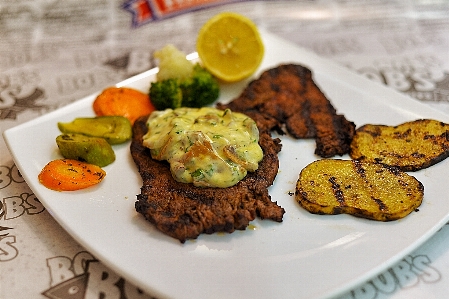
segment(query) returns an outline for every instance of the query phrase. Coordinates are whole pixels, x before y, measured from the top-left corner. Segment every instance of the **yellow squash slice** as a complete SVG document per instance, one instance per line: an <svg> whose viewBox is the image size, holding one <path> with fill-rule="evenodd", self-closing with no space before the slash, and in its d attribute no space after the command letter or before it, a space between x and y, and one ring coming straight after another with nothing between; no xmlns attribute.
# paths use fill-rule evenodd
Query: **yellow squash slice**
<svg viewBox="0 0 449 299"><path fill-rule="evenodd" d="M365 161L375 162L398 167L404 171L416 171L433 165L443 160L449 156L449 124L444 123L436 120L426 119L420 119L413 121L404 123L397 126L376 125L368 124L358 128L350 146L350 154L351 158Z"/></svg>
<svg viewBox="0 0 449 299"><path fill-rule="evenodd" d="M424 193L424 186L418 180L395 167L391 167L380 164L370 163L353 160L326 159L313 162L304 168L301 172L297 182L295 198L302 207L314 214L339 214L344 213L373 220L384 221L396 220L405 217L420 206Z"/></svg>

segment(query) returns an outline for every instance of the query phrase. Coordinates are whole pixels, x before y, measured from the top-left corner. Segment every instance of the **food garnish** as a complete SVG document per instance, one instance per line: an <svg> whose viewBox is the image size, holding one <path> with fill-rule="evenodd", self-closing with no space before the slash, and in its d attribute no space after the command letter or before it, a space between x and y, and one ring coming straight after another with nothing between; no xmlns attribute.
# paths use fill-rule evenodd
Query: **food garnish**
<svg viewBox="0 0 449 299"><path fill-rule="evenodd" d="M62 156L67 159L72 159L85 162L96 165L100 167L103 167L108 165L115 161L115 154L111 146L104 138L87 136L80 134L74 134L64 134L60 135L56 138L56 142Z"/></svg>
<svg viewBox="0 0 449 299"><path fill-rule="evenodd" d="M132 127L130 122L126 117L120 116L101 116L97 117L87 117L77 118L70 122L65 123L61 122L58 122L58 127L61 132L66 134L71 133L82 134L87 136L104 138L109 144L119 144L130 140L132 133Z"/></svg>
<svg viewBox="0 0 449 299"><path fill-rule="evenodd" d="M59 191L71 191L86 188L97 183L103 179L106 172L100 168L115 162L116 157L112 145L123 143L130 139L132 135L132 122L138 117L151 113L154 109L147 95L130 88L121 88L111 87L106 89L94 100L93 107L98 117L84 117L76 118L70 122L58 122L58 128L63 134L56 137L56 143L61 154L65 159L53 161L46 165L39 175L40 182L48 188Z"/></svg>
<svg viewBox="0 0 449 299"><path fill-rule="evenodd" d="M406 122L396 126L379 125L367 124L357 129L351 145L351 150L350 154L351 158L363 161L368 161L400 167L403 171L416 171L433 165L445 159L449 156L449 125L440 121L428 119L420 119L414 121Z"/></svg>
<svg viewBox="0 0 449 299"><path fill-rule="evenodd" d="M197 108L209 105L215 101L219 95L219 87L218 83L212 75L197 63L194 64L187 59L185 54L174 46L169 44L154 53L155 58L159 59L159 70L157 74L157 80L151 83L149 94L152 102L157 110L163 110L169 108L174 109L182 107L192 107Z"/></svg>
<svg viewBox="0 0 449 299"><path fill-rule="evenodd" d="M253 74L259 66L264 56L264 46L257 27L253 21L246 17L240 14L231 12L224 12L216 15L210 19L203 25L198 34L196 46L199 57L203 66L216 77L226 82L235 82L246 78Z"/></svg>
<svg viewBox="0 0 449 299"><path fill-rule="evenodd" d="M175 180L184 183L191 183L199 187L214 187L225 188L234 185L246 176L248 171L254 172L258 167L258 162L262 160L263 153L258 143L259 139L259 132L255 122L250 118L240 113L235 113L228 109L224 111L209 107L201 108L179 108L174 110L154 111L147 120L148 133L143 138L143 145L149 148L153 159L160 160L167 160L170 164L170 169Z"/></svg>
<svg viewBox="0 0 449 299"><path fill-rule="evenodd" d="M97 184L101 182L107 173L98 166L75 160L67 159L59 159L49 162L42 170L38 176L39 181L47 188L57 191L73 191L83 189Z"/></svg>
<svg viewBox="0 0 449 299"><path fill-rule="evenodd" d="M301 172L297 182L295 198L303 208L314 214L339 214L344 213L359 217L382 221L396 220L404 217L419 207L423 199L424 187L418 180L397 168L384 165L354 160L323 159L313 162L305 167Z"/></svg>
<svg viewBox="0 0 449 299"><path fill-rule="evenodd" d="M139 117L150 113L155 110L155 108L148 95L132 88L122 87L110 87L103 90L100 95L97 96L93 104L94 113L98 116L122 116L128 118L131 124Z"/></svg>

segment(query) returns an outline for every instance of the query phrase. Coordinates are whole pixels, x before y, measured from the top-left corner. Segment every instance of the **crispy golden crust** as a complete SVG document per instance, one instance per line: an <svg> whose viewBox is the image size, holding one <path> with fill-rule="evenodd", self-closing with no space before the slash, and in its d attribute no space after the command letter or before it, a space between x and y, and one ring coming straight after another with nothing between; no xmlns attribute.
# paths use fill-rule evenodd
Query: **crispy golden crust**
<svg viewBox="0 0 449 299"><path fill-rule="evenodd" d="M258 216L263 219L269 219L279 222L283 219L284 209L271 200L267 189L273 182L277 174L279 162L277 155L281 148L280 140L271 138L267 132L261 131L259 142L264 152L264 158L259 164L258 170L249 174L237 184L228 188L201 188L188 184L175 181L172 176L167 162L152 159L149 150L142 145L142 136L147 132L146 121L147 117L137 119L133 127L133 139L131 145L131 153L143 181L141 192L137 197L135 208L140 213L159 230L183 243L188 239L196 239L201 233L230 232L236 230L244 230L253 219Z"/></svg>
<svg viewBox="0 0 449 299"><path fill-rule="evenodd" d="M439 121L427 119L420 119L395 126L377 125L368 124L358 128L351 144L350 156L354 159L379 163L398 167L404 171L416 171L433 165L443 160L449 156L449 125Z"/></svg>
<svg viewBox="0 0 449 299"><path fill-rule="evenodd" d="M373 220L384 221L396 220L406 216L419 207L423 200L424 188L421 182L397 168L378 164L362 162L355 160L340 160L326 159L313 162L307 166L301 171L297 184L295 197L299 204L311 213L318 214L339 214L344 213Z"/></svg>
<svg viewBox="0 0 449 299"><path fill-rule="evenodd" d="M342 115L338 115L330 102L313 81L312 72L304 66L293 64L286 64L266 71L257 79L251 82L238 98L225 105L219 103L218 107L222 109L229 108L234 111L242 112L250 116L254 119L259 119L260 124L266 129L281 132L285 129L293 138L316 138L316 154L322 157L330 157L348 153L350 144L355 131L355 125Z"/></svg>

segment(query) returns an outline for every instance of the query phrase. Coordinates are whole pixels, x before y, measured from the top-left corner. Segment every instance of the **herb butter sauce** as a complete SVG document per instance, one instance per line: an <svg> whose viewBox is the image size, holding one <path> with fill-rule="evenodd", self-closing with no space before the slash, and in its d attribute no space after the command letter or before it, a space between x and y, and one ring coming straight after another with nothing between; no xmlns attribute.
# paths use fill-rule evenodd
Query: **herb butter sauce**
<svg viewBox="0 0 449 299"><path fill-rule="evenodd" d="M218 187L223 188L233 186L246 176L247 172L257 170L259 161L263 159L263 153L258 143L259 139L259 132L255 122L246 115L228 110L223 111L215 108L205 107L201 108L189 108L167 109L163 111L156 111L151 114L147 122L148 132L143 138L143 144L150 149L152 158L158 160L167 160L170 164L170 168L173 176L178 182L192 183L196 186L205 187Z"/></svg>

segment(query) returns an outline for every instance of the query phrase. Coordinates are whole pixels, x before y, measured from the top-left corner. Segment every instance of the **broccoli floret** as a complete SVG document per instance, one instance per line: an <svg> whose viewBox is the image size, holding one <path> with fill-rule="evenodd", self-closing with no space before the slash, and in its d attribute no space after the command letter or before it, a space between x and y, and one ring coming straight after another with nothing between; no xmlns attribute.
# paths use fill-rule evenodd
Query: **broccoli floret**
<svg viewBox="0 0 449 299"><path fill-rule="evenodd" d="M149 95L152 102L157 110L163 110L167 108L171 108L173 109L181 107L195 107L197 108L209 105L217 99L219 95L219 85L215 78L206 70L198 64L195 64L191 75L187 78L167 79L151 83Z"/></svg>
<svg viewBox="0 0 449 299"><path fill-rule="evenodd" d="M175 109L181 107L183 95L178 79L168 79L160 81L152 82L150 89L149 94L151 101L157 110L163 110L168 108Z"/></svg>
<svg viewBox="0 0 449 299"><path fill-rule="evenodd" d="M217 99L219 95L219 86L217 82L213 76L209 72L203 68L198 64L196 64L191 77L187 79L182 81L180 85L182 90L182 105L188 107L192 107L197 108L209 105Z"/></svg>

